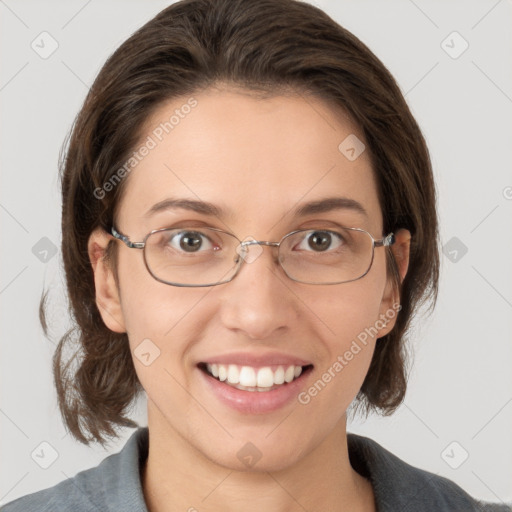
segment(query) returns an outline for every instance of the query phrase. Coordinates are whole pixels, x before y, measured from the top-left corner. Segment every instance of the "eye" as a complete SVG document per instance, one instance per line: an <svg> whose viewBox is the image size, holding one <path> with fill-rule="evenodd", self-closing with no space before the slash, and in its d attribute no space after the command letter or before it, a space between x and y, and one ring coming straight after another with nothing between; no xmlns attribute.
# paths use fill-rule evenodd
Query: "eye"
<svg viewBox="0 0 512 512"><path fill-rule="evenodd" d="M317 230L313 231L308 231L303 241L299 246L299 250L308 250L308 248L312 248L314 252L324 252L330 249L337 249L342 246L345 242L344 238L340 234L333 231L323 230ZM307 242L307 247L303 245Z"/></svg>
<svg viewBox="0 0 512 512"><path fill-rule="evenodd" d="M190 253L199 252L201 249L206 250L212 249L217 251L220 247L217 245L213 245L209 237L203 232L187 230L176 233L169 233L166 244L174 249Z"/></svg>

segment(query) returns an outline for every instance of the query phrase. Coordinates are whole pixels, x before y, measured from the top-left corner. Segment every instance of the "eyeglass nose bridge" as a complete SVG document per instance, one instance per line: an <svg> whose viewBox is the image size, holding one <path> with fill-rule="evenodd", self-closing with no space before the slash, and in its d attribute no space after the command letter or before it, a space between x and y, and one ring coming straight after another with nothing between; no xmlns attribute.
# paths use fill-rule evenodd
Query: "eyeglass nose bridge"
<svg viewBox="0 0 512 512"><path fill-rule="evenodd" d="M247 240L240 243L237 248L237 253L241 256L240 267L243 262L251 263L257 259L261 253L261 252L252 259L246 257L247 251L247 247L251 245L263 245L275 247L280 247L281 242L258 241L256 240Z"/></svg>
<svg viewBox="0 0 512 512"><path fill-rule="evenodd" d="M241 242L240 245L244 247L248 245L259 245L276 246L280 246L280 242L259 241L253 240L249 240L247 241Z"/></svg>

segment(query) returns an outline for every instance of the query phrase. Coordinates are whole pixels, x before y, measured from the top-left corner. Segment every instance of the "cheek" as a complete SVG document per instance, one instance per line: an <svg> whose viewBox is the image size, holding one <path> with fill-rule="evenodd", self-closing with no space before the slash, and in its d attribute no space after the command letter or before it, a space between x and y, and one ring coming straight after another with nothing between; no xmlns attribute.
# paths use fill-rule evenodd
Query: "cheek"
<svg viewBox="0 0 512 512"><path fill-rule="evenodd" d="M189 322L199 298L180 289L156 281L149 274L136 284L136 276L129 277L133 287L122 296L123 302L122 308L135 370L138 378L148 397L154 404L164 404L168 410L186 410L189 405L183 390L190 385L187 369L188 359L188 350L195 340L199 339L202 328L201 322Z"/></svg>
<svg viewBox="0 0 512 512"><path fill-rule="evenodd" d="M383 283L378 274L374 272L373 276L368 275L361 280L341 285L337 291L328 295L324 294L321 301L317 301L317 310L321 303L324 312L321 316L326 326L327 335L323 339L323 344L326 354L317 370L316 377L299 397L299 402L311 412L309 421L314 422L313 416L324 418L326 429L332 428L346 410L359 391L368 371L377 341L377 330L375 326L379 318L379 308Z"/></svg>
<svg viewBox="0 0 512 512"><path fill-rule="evenodd" d="M119 259L119 273L121 297L121 306L128 335L133 338L132 343L136 343L139 338L162 338L163 334L171 329L180 313L186 306L183 299L184 295L180 288L169 286L154 279L146 268L143 259L142 251L132 251L128 254L124 250Z"/></svg>
<svg viewBox="0 0 512 512"><path fill-rule="evenodd" d="M381 328L380 309L385 283L385 261L376 258L374 265L368 274L360 280L340 285L338 289L319 297L315 310L322 310L321 317L326 326L324 342L328 357L319 371L322 375L322 381L337 382L332 387L338 389L337 393L345 396L350 401L353 395L357 392L365 377L371 361Z"/></svg>
<svg viewBox="0 0 512 512"><path fill-rule="evenodd" d="M119 271L122 312L136 369L141 382L155 373L156 368L166 369L174 373L183 363L183 357L190 340L198 336L202 328L201 321L189 322L205 291L175 287L157 281L149 274L142 260L127 257L119 263Z"/></svg>
<svg viewBox="0 0 512 512"><path fill-rule="evenodd" d="M385 282L384 278L376 272L368 275L360 280L340 285L338 289L322 299L323 305L323 318L331 333L331 338L336 340L335 344L338 349L342 349L354 339L364 337L363 333L373 330L379 318L381 304Z"/></svg>

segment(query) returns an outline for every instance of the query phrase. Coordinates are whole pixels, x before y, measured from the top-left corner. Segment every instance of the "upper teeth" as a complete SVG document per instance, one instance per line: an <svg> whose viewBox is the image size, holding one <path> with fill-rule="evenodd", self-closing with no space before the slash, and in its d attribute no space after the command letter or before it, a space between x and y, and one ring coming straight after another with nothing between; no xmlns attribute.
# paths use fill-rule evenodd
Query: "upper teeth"
<svg viewBox="0 0 512 512"><path fill-rule="evenodd" d="M286 382L288 383L300 376L303 367L291 365L287 367L279 366L274 370L270 367L255 368L248 366L240 366L232 364L227 365L219 364L207 364L206 367L209 373L216 377L221 381L226 381L231 384L238 384L248 387L269 387Z"/></svg>

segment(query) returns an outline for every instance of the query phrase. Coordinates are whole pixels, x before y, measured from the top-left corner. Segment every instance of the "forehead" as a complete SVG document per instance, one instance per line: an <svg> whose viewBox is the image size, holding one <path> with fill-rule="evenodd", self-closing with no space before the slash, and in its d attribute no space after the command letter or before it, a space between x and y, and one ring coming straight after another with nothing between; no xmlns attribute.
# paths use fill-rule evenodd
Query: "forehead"
<svg viewBox="0 0 512 512"><path fill-rule="evenodd" d="M219 206L227 216L225 220L271 226L290 212L299 212L301 203L337 196L359 202L369 214L366 227L378 229L381 219L376 186L368 152L363 150L364 139L359 129L342 110L312 96L294 95L259 98L245 91L211 89L195 95L178 98L161 105L148 120L141 133L140 143L134 151L145 156L138 159L127 176L128 181L117 213L124 226L149 226L147 212L156 204L171 198L177 198L208 202ZM353 210L351 219L364 219ZM141 151L143 145L149 149Z"/></svg>

